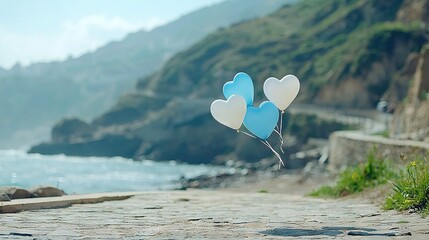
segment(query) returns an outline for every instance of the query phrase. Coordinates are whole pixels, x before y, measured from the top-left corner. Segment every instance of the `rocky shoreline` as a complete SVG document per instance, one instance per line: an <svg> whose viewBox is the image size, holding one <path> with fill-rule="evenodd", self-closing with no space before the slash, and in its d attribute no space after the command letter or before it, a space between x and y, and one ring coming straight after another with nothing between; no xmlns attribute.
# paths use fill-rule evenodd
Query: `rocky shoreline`
<svg viewBox="0 0 429 240"><path fill-rule="evenodd" d="M192 178L183 178L178 181L175 190L198 189L220 190L243 189L247 191L256 191L263 192L268 191L295 192L298 188L306 186L298 191L304 194L308 193L311 189L321 184L333 181L335 174L327 170L327 165L314 158L313 160L306 160L302 167L293 169L283 167L279 169L277 160L273 159L265 159L256 163L247 163L237 167L232 168L228 171L219 173L215 175L202 175ZM283 186L275 186L277 185L285 185ZM288 186L287 190L285 186ZM290 188L292 184L292 189Z"/></svg>

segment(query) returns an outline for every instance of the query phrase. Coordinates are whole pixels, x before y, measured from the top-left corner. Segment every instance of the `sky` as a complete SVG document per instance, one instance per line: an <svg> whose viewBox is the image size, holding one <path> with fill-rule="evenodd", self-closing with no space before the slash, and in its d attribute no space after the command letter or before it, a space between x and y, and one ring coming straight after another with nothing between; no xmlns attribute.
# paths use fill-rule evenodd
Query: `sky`
<svg viewBox="0 0 429 240"><path fill-rule="evenodd" d="M0 0L0 67L8 69L18 62L25 66L29 64L42 61L63 60L69 57L77 57L89 51L93 51L111 41L123 39L129 33L143 29L147 31L172 21L186 14L206 6L214 5L224 0Z"/></svg>

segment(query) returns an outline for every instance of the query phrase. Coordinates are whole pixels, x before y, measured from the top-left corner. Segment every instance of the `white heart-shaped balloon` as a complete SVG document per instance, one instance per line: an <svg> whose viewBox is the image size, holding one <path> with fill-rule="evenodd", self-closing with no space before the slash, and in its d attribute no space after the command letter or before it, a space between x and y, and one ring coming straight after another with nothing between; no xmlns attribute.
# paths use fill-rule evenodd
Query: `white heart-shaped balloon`
<svg viewBox="0 0 429 240"><path fill-rule="evenodd" d="M280 80L273 77L268 78L264 83L263 88L265 94L268 99L276 105L276 107L282 111L286 109L292 102L296 97L299 91L300 87L300 83L297 77L293 75L287 75Z"/></svg>
<svg viewBox="0 0 429 240"><path fill-rule="evenodd" d="M233 129L238 130L241 126L243 122L246 112L246 103L245 99L241 96L237 95L231 95L226 101L218 99L213 102L210 107L210 111L215 120L224 125Z"/></svg>

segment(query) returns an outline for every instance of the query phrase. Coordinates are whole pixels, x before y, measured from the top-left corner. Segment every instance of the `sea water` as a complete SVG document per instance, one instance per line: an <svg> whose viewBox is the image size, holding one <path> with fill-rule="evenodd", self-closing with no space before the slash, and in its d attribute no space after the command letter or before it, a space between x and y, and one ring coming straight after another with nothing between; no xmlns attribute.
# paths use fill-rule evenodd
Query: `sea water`
<svg viewBox="0 0 429 240"><path fill-rule="evenodd" d="M38 154L29 154L24 151L12 150L0 150L0 186L18 186L24 188L29 188L42 185L48 185L61 188L68 194L76 194L106 192L141 191L171 189L177 186L177 180L183 177L189 178L204 174L213 175L221 171L228 171L225 168L207 165L196 165L180 164L173 161L167 162L159 162L147 160L139 161L117 157L108 158L102 157L71 157L62 155L46 156Z"/></svg>

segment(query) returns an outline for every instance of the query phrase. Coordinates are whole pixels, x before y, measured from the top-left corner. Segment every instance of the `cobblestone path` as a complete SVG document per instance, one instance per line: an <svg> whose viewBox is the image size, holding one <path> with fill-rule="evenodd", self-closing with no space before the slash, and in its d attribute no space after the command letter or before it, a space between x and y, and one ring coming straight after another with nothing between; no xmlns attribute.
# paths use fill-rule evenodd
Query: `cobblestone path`
<svg viewBox="0 0 429 240"><path fill-rule="evenodd" d="M29 211L13 214L0 214L0 239L247 239L375 239L386 239L390 237L397 239L429 239L429 219L416 214L406 215L390 211L386 212L371 204L361 203L356 200L324 200L284 194L262 193L240 193L216 191L192 190L190 191L172 191L148 193L141 194L126 200L92 204L74 205L69 208Z"/></svg>

